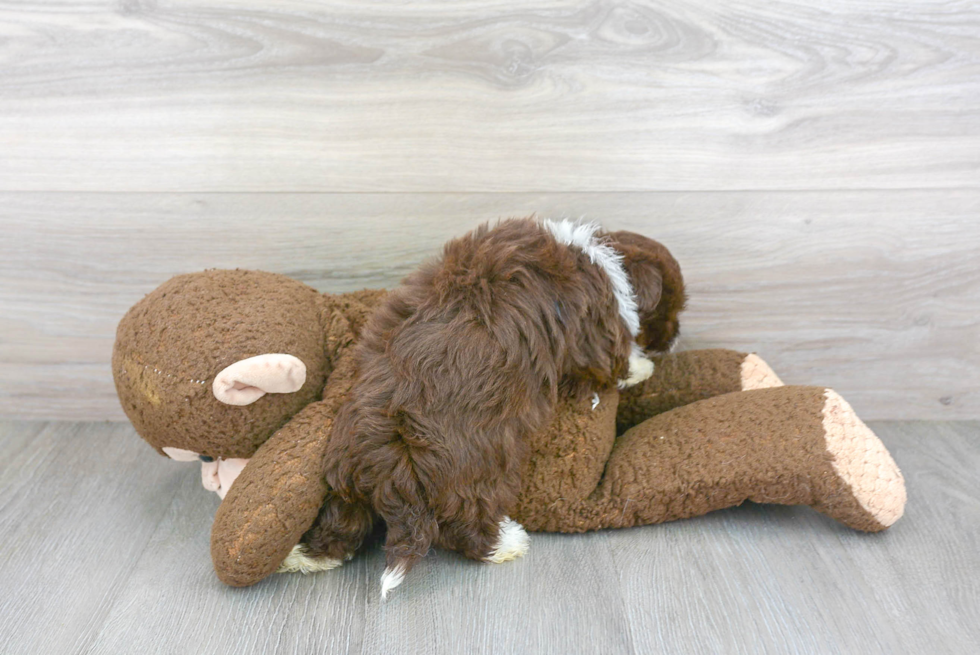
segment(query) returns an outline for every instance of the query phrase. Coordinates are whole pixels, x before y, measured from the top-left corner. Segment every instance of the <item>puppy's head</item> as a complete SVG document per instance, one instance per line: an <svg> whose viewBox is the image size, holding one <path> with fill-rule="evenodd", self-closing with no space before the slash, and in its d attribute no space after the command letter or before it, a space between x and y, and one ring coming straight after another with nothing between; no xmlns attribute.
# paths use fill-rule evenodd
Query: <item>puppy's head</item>
<svg viewBox="0 0 980 655"><path fill-rule="evenodd" d="M667 351L679 334L679 314L685 307L686 295L679 264L665 246L654 240L633 232L618 231L607 234L610 244L623 255L623 265L630 278L637 299L641 329L636 341L641 348L650 353Z"/></svg>

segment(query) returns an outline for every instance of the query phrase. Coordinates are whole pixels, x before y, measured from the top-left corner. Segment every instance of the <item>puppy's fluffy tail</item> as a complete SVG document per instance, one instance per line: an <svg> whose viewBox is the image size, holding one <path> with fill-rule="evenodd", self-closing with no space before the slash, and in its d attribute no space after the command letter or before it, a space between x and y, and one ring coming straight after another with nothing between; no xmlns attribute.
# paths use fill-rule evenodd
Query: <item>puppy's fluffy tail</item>
<svg viewBox="0 0 980 655"><path fill-rule="evenodd" d="M375 487L374 494L375 510L387 524L386 551L386 569L381 579L382 587L382 598L386 599L390 591L400 585L413 566L428 552L438 535L438 523L429 505L426 493L413 461L410 447L403 444L391 447L392 463L390 474Z"/></svg>

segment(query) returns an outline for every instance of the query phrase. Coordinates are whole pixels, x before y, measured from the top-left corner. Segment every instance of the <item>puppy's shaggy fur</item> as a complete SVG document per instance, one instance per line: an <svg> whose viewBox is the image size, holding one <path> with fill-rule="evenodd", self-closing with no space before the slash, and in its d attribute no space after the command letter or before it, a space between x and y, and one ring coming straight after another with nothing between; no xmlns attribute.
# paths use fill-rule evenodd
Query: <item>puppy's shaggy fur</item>
<svg viewBox="0 0 980 655"><path fill-rule="evenodd" d="M661 289L681 277L664 264L673 260L658 243L633 233L597 233L585 248L569 242L555 225L519 218L480 228L447 244L441 258L422 266L389 295L365 327L357 347L358 375L349 400L336 417L324 475L333 491L307 541L312 553L340 559L351 554L371 529L371 509L387 524L385 595L434 544L484 561L501 561L524 553L528 540L521 527L506 517L519 491L519 473L525 455L524 436L544 426L561 394L592 394L630 376L631 353L635 366L640 349L664 350L677 334L677 315L684 303L683 288L670 289L673 301L662 308ZM632 327L622 313L623 297L589 248L606 246L635 288Z"/></svg>

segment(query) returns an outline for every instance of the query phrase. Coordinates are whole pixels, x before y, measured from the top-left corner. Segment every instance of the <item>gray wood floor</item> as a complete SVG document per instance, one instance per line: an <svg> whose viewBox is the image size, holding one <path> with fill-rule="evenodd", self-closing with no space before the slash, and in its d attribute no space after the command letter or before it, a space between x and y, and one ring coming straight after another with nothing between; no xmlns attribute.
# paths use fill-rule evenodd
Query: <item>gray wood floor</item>
<svg viewBox="0 0 980 655"><path fill-rule="evenodd" d="M806 508L749 505L674 524L582 535L534 535L530 554L521 561L499 566L479 565L443 552L431 553L387 603L380 603L378 580L384 562L376 546L340 569L310 577L280 575L247 589L226 588L213 577L209 556L209 527L218 499L200 487L198 470L156 457L126 423L0 422L0 653L364 653L655 653L978 653L980 643L980 422L872 422L906 475L910 500L905 517L886 533L871 536L848 530Z"/></svg>

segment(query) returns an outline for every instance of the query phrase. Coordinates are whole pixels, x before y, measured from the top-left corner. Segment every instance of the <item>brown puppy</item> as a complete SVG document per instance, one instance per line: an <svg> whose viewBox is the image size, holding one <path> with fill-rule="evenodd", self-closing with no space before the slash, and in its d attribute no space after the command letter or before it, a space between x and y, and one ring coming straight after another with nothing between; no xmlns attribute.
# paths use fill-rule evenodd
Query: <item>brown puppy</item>
<svg viewBox="0 0 980 655"><path fill-rule="evenodd" d="M383 597L435 543L475 559L498 562L524 554L529 542L523 529L505 515L517 499L525 436L547 422L560 394L590 394L616 384L627 386L645 380L653 369L642 348L664 349L677 333L676 313L683 307L683 290L673 290L673 308L658 308L664 276L671 278L656 242L631 233L604 234L593 225L519 219L482 227L446 245L441 259L423 265L388 296L365 327L357 348L358 374L349 401L338 414L326 459L326 480L334 490L320 517L343 516L350 506L370 506L387 524L387 567L381 582ZM340 554L334 540L350 551L365 535L364 521L339 521L351 525L348 545L337 523L312 546L318 552Z"/></svg>

